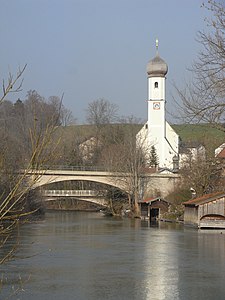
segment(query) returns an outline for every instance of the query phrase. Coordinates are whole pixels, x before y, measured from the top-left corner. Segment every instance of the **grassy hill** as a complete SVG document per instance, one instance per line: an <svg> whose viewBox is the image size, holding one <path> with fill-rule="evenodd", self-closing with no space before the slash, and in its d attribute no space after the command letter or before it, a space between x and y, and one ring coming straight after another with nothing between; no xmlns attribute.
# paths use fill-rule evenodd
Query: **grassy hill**
<svg viewBox="0 0 225 300"><path fill-rule="evenodd" d="M215 128L213 128L206 124L175 124L177 125L172 125L173 129L177 132L181 139L184 143L193 142L197 142L205 144L211 144L214 148L225 142L225 132L222 131ZM95 130L93 125L73 125L65 127L59 127L59 131L64 138L74 137L74 138L79 136L82 140L82 136L84 139L89 138L95 134ZM107 125L112 129L123 125L124 130L127 131L131 130L131 126L133 132L138 132L143 125L141 124L124 124L126 125L118 124Z"/></svg>
<svg viewBox="0 0 225 300"><path fill-rule="evenodd" d="M225 142L225 130L224 132L215 128L213 128L206 124L183 124L179 125L172 125L173 128L181 138L182 141L187 142L198 142L206 144L211 144L216 147Z"/></svg>

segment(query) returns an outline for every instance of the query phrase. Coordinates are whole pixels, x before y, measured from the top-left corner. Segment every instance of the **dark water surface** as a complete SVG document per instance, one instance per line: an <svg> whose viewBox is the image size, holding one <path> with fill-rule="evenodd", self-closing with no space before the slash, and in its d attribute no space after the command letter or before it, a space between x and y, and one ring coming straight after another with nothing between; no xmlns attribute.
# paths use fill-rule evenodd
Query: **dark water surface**
<svg viewBox="0 0 225 300"><path fill-rule="evenodd" d="M15 260L1 266L1 275L6 281L0 293L0 299L6 299L18 286L22 290L17 295L13 295L10 299L32 300L47 299L61 300L66 299L90 300L125 299L150 300L179 299L206 299L225 300L225 231L200 231L169 223L162 223L157 226L150 226L148 222L137 220L107 218L98 213L64 212L48 212L44 221L24 225L20 230L20 246Z"/></svg>

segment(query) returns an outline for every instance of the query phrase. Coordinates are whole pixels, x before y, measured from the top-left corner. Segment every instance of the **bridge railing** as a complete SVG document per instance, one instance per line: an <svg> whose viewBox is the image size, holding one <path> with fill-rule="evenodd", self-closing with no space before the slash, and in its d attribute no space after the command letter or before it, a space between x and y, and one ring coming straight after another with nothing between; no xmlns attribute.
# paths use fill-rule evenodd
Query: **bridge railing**
<svg viewBox="0 0 225 300"><path fill-rule="evenodd" d="M87 197L91 196L93 197L100 196L104 195L105 191L87 190L43 190L42 193L43 196L54 197L64 197L62 196L69 197L67 196L73 197L71 196L80 197L84 196Z"/></svg>
<svg viewBox="0 0 225 300"><path fill-rule="evenodd" d="M46 170L61 170L78 171L100 171L104 172L105 171L110 171L105 168L106 167L100 166L74 166L56 165L52 165L50 166L44 165L39 169Z"/></svg>

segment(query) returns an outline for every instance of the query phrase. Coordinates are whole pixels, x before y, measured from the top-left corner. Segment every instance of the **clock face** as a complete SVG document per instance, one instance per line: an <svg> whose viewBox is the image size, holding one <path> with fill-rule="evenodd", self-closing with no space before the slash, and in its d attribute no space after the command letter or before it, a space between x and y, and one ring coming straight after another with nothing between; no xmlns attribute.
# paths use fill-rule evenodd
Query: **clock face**
<svg viewBox="0 0 225 300"><path fill-rule="evenodd" d="M160 110L160 102L153 102L153 109L156 110Z"/></svg>

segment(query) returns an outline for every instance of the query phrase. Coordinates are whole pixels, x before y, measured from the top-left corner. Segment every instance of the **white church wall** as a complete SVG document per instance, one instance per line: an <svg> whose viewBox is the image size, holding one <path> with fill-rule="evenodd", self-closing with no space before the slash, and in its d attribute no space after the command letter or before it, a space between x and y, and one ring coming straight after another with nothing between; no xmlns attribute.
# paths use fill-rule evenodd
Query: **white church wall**
<svg viewBox="0 0 225 300"><path fill-rule="evenodd" d="M144 125L138 133L137 132L136 138L136 142L137 146L142 147L143 147L143 148L146 152L148 148L147 138L148 130L148 123L145 123Z"/></svg>
<svg viewBox="0 0 225 300"><path fill-rule="evenodd" d="M148 100L161 100L165 99L165 78L163 77L153 77L148 79L148 91L151 91L151 96L149 92L149 96Z"/></svg>
<svg viewBox="0 0 225 300"><path fill-rule="evenodd" d="M168 147L167 153L168 157L167 159L170 161L170 167L174 168L173 167L173 160L174 156L178 156L179 154L179 136L170 125L167 121L166 124L166 136Z"/></svg>
<svg viewBox="0 0 225 300"><path fill-rule="evenodd" d="M159 100L157 101L149 101L148 104L148 124L149 128L155 129L155 127L159 127L162 132L163 136L164 134L165 112L165 110L164 101L159 101Z"/></svg>
<svg viewBox="0 0 225 300"><path fill-rule="evenodd" d="M159 167L170 168L168 169L173 169L173 157L178 154L178 147L179 137L169 124L167 122L167 129L166 134L167 132L167 137L162 136L160 128L154 127L149 127L147 122L141 129L138 133L136 137L137 145L141 146L144 150L147 156L148 156L151 150L151 147L154 145L158 159Z"/></svg>
<svg viewBox="0 0 225 300"><path fill-rule="evenodd" d="M161 141L163 137L162 137L161 133L160 128L155 127L157 128L150 127L148 131L148 143L150 147L153 146L155 147L156 154L158 159L159 166L161 166L164 159L164 149L163 149Z"/></svg>
<svg viewBox="0 0 225 300"><path fill-rule="evenodd" d="M154 146L155 148L159 163L160 164L161 163L161 159L163 155L161 146L159 140L160 140L158 135L157 137L157 130L152 129L154 130L149 129L148 122L147 122L136 135L136 142L138 146L143 147L141 148L145 151L147 159L147 163L151 163L148 160L150 156L151 147Z"/></svg>

